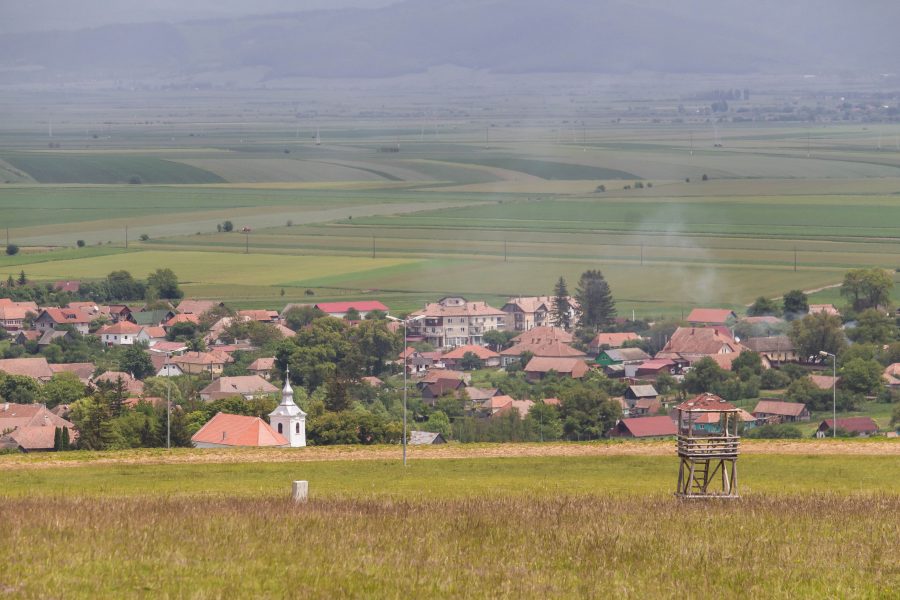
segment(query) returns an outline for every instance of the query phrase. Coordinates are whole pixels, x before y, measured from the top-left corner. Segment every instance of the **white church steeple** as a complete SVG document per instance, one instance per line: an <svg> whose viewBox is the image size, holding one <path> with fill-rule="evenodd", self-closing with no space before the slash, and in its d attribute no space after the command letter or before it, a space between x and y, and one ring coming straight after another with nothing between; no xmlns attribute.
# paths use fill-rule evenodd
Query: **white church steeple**
<svg viewBox="0 0 900 600"><path fill-rule="evenodd" d="M285 375L285 384L283 389L281 403L268 415L271 426L288 440L290 447L302 447L306 446L305 424L306 414L293 400L293 391L289 382L289 368Z"/></svg>

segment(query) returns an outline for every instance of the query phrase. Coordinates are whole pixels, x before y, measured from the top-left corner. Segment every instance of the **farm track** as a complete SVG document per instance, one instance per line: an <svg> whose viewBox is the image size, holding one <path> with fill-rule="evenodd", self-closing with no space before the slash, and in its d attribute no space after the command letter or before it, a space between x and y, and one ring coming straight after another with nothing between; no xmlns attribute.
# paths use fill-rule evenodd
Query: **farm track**
<svg viewBox="0 0 900 600"><path fill-rule="evenodd" d="M57 455L20 455L0 457L0 471L68 467L111 465L218 464L297 462L316 461L390 461L399 459L399 446L323 446L305 448L301 450L252 448L248 449L177 449L168 453L163 450L148 450ZM457 444L429 447L410 447L409 460L440 460L554 457L597 457L646 456L675 457L673 441L643 441L612 443L521 443L461 445ZM746 455L783 455L900 456L900 440L858 441L807 440L785 441L746 441L742 442L742 453Z"/></svg>

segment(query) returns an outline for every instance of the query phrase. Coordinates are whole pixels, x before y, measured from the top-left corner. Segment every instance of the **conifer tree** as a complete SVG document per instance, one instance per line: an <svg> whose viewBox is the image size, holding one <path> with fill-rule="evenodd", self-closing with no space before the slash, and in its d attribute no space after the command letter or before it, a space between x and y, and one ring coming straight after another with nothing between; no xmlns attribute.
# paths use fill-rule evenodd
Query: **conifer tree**
<svg viewBox="0 0 900 600"><path fill-rule="evenodd" d="M555 286L551 315L551 322L554 326L569 330L571 327L571 305L569 299L569 295L565 279L561 276Z"/></svg>
<svg viewBox="0 0 900 600"><path fill-rule="evenodd" d="M615 305L610 288L601 271L597 270L588 270L581 275L576 293L576 298L579 304L579 326L584 329L595 332L601 328L612 323L616 315Z"/></svg>

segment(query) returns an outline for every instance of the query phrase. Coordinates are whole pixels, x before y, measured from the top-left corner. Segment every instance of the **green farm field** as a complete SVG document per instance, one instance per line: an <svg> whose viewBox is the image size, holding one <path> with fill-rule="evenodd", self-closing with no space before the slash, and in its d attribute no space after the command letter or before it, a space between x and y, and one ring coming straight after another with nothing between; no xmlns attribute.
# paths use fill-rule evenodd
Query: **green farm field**
<svg viewBox="0 0 900 600"><path fill-rule="evenodd" d="M861 267L900 268L900 151L874 145L899 133L887 125L877 132L854 124L820 129L758 124L711 128L611 124L588 126L581 137L533 124L492 130L487 144L479 127L459 127L430 136L423 130L367 125L352 129L323 122L323 144L317 147L309 136L286 136L273 125L254 130L223 124L185 136L170 128L132 126L124 138L111 135L88 139L60 130L64 150L37 149L14 136L0 163L13 172L11 183L0 184L0 210L11 241L22 246L27 256L0 259L0 267L23 268L38 282L62 277L101 278L114 269L173 268L191 296L223 299L241 307L277 307L313 292L317 299L378 298L401 313L448 293L499 303L512 294L546 294L560 275L573 283L585 269L601 268L610 281L622 314L678 315L698 304L740 308L761 295L776 297L790 289L817 290L840 282L846 269ZM225 219L253 231L248 235L215 232ZM105 257L61 251L81 240ZM131 172L141 173L141 185L122 185ZM37 259L33 250L59 247ZM329 260L354 267L331 270ZM323 269L308 269L309 262L321 262Z"/></svg>
<svg viewBox="0 0 900 600"><path fill-rule="evenodd" d="M889 597L900 583L900 526L894 516L900 508L900 491L894 474L900 466L896 442L747 443L750 453L740 459L742 499L723 502L680 502L671 496L677 468L670 444L623 443L488 445L411 448L409 468L401 467L398 447L228 451L161 450L34 456L1 456L0 517L10 526L0 529L0 581L5 597L177 597L189 590L192 597L285 597L299 590L312 597L399 598L422 592L443 597L602 597L613 587L620 597L694 597L719 593L740 598ZM310 501L297 506L288 500L291 480L310 481Z"/></svg>

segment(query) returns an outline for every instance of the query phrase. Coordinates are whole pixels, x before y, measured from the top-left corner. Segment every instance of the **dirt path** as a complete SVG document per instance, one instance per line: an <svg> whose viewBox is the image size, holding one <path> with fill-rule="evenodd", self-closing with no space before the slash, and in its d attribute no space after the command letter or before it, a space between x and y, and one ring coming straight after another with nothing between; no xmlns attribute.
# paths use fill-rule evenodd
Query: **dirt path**
<svg viewBox="0 0 900 600"><path fill-rule="evenodd" d="M210 449L140 450L111 452L0 456L0 471L9 470L111 465L215 464L347 460L398 460L401 453L398 446L332 446L297 449ZM454 444L424 447L410 447L409 460L420 460L543 457L667 456L675 457L674 444L670 441L629 441L609 443L543 443L475 444L468 445ZM760 441L743 441L742 453L746 455L819 455L900 456L900 440L857 441L806 440L784 441Z"/></svg>

